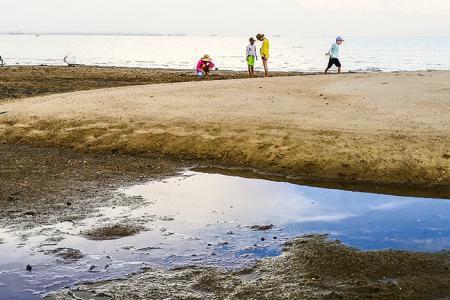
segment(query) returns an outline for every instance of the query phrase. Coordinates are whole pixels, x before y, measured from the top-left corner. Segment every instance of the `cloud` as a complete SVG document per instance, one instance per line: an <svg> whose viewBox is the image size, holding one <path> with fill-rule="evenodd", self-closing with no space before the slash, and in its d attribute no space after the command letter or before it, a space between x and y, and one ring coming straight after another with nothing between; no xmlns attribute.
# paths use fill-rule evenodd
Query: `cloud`
<svg viewBox="0 0 450 300"><path fill-rule="evenodd" d="M1 0L3 14L0 20L0 31L45 31L134 32L169 33L182 32L193 34L248 35L258 31L294 36L317 35L321 36L341 33L347 35L414 35L437 36L450 35L450 0L244 0L210 0L206 6L197 1L175 0L131 0L127 1L111 0L84 0L72 1L50 0Z"/></svg>
<svg viewBox="0 0 450 300"><path fill-rule="evenodd" d="M325 0L291 0L306 8L342 11L348 12L348 10L369 12L394 14L417 15L446 15L450 16L450 0L337 0L333 1Z"/></svg>

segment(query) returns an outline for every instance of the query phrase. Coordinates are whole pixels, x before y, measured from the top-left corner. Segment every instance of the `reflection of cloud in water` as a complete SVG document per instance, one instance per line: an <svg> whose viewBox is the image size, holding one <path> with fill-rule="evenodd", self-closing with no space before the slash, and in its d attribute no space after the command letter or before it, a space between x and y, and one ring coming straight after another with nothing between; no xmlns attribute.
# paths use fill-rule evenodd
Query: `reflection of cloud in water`
<svg viewBox="0 0 450 300"><path fill-rule="evenodd" d="M335 222L344 220L352 217L356 217L356 215L348 214L335 214L333 215L322 215L301 217L301 221L299 222Z"/></svg>
<svg viewBox="0 0 450 300"><path fill-rule="evenodd" d="M338 233L341 238L353 245L367 249L395 248L400 249L429 249L428 244L423 247L411 240L425 238L436 241L435 247L450 245L450 241L440 243L441 235L450 237L450 228L442 224L449 224L450 202L437 200L411 198L308 187L284 183L211 174L188 172L183 176L169 179L164 182L155 182L126 189L125 194L142 196L147 200L154 201L155 205L144 208L149 214L166 215L175 215L175 219L181 223L173 231L188 233L204 229L205 224L229 224L226 226L247 225L269 223L285 228L284 232L291 236L307 233Z"/></svg>
<svg viewBox="0 0 450 300"><path fill-rule="evenodd" d="M391 210L400 208L405 206L409 204L399 199L398 200L391 202L380 204L375 206L370 209L375 210Z"/></svg>
<svg viewBox="0 0 450 300"><path fill-rule="evenodd" d="M254 222L270 221L280 225L293 222L333 222L356 216L354 213L343 212L337 202L333 208L328 202L324 205L305 194L294 185L260 180L245 179L220 175L198 174L194 176L170 179L163 182L155 182L125 190L126 194L135 196L139 195L148 200L157 202L156 207L150 207L153 213L165 215L177 213L194 222L214 221L221 215L229 216L249 223ZM217 214L211 214L212 210Z"/></svg>
<svg viewBox="0 0 450 300"><path fill-rule="evenodd" d="M435 248L437 244L441 245L441 249L445 249L450 243L450 238L448 237L443 237L438 239L432 238L418 239L414 239L410 242L423 246L429 246L430 249Z"/></svg>
<svg viewBox="0 0 450 300"><path fill-rule="evenodd" d="M376 236L382 233L401 231L413 233L416 227L414 217L409 217L422 212L414 209L418 204L428 200L326 189L315 188L271 181L241 178L221 175L187 172L185 176L133 187L124 191L130 195L139 195L150 201L155 201L157 205L146 208L153 213L160 215L170 215L175 214L186 223L183 228L202 228L205 222L212 223L223 220L234 221L244 224L249 224L269 222L279 226L295 226L298 233L311 228L309 232L330 231L339 227L338 232L344 232L348 234ZM415 213L404 213L411 209Z"/></svg>

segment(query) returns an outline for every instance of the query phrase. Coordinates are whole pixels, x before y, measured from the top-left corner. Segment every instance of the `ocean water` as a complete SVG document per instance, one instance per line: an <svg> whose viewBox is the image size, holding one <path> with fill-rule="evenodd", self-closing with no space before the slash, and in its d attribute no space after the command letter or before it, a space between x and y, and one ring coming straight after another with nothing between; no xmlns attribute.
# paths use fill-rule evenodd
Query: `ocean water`
<svg viewBox="0 0 450 300"><path fill-rule="evenodd" d="M228 70L246 70L245 49L248 37L196 36L161 36L61 35L0 35L0 52L7 65L64 65L63 58L67 54L80 64L104 66L193 69L199 57L206 53L212 56L219 69ZM446 70L450 69L450 60L447 56L450 52L450 37L346 37L346 41L341 48L341 58L345 71L385 71ZM272 70L283 71L303 71L307 72L322 71L327 63L326 53L333 42L333 37L311 38L269 37L271 44L271 55L270 66ZM257 64L257 69L262 69L260 60Z"/></svg>

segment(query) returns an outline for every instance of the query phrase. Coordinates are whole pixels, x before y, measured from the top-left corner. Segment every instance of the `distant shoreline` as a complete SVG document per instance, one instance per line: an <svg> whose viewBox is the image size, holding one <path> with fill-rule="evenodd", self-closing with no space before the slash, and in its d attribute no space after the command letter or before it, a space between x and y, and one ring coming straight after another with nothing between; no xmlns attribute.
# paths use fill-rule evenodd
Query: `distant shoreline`
<svg viewBox="0 0 450 300"><path fill-rule="evenodd" d="M184 36L188 36L187 34L183 33L87 33L83 32L65 33L51 33L53 32L48 33L18 32L3 32L5 33L0 33L0 35L23 36L23 35L30 36L50 36L48 35L57 36L65 35L72 36L180 36L180 37Z"/></svg>
<svg viewBox="0 0 450 300"><path fill-rule="evenodd" d="M180 36L193 37L197 36L208 37L229 37L242 36L240 35L214 34L215 33L207 34L201 34L179 33L155 33L135 32L137 33L129 32L22 32L18 31L16 32L0 32L0 35L10 35L14 36L29 35L71 35L78 36L76 35L85 36ZM383 39L390 38L450 38L450 35L439 35L433 36L417 35L394 35L390 36L370 35L357 35L348 37L355 38L379 38ZM317 36L315 35L299 36L276 34L271 35L272 38L288 37L293 38L293 37L300 38L304 37L309 38L329 38L332 36L326 35L327 36L321 35Z"/></svg>

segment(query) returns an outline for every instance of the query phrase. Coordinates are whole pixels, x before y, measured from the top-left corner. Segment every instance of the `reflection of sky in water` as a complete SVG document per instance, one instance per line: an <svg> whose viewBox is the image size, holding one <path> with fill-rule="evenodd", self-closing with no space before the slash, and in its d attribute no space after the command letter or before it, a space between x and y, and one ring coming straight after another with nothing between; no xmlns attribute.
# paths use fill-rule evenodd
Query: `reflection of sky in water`
<svg viewBox="0 0 450 300"><path fill-rule="evenodd" d="M314 188L290 184L217 175L192 173L196 175L192 177L171 179L164 183L156 182L126 190L126 194L143 196L147 200L156 201L155 206L147 208L154 213L164 215L177 215L176 219L183 219L182 225L177 229L188 233L203 228L205 222L227 221L245 225L271 223L278 227L284 227L283 232L290 236L313 232L328 233L351 245L366 249L379 249L390 248L412 250L439 250L450 247L450 202L445 200L423 199Z"/></svg>
<svg viewBox="0 0 450 300"><path fill-rule="evenodd" d="M13 233L0 228L0 298L33 299L33 293L40 294L85 281L94 281L120 277L139 270L142 266L169 267L184 265L202 265L238 268L251 264L255 258L279 255L284 240L307 233L327 234L346 243L366 250L388 248L423 251L436 251L450 248L450 201L444 200L410 198L314 188L284 183L192 172L188 172L184 175L161 182L154 182L125 189L120 191L130 196L142 196L145 202L141 208L128 207L102 208L100 215L82 221L75 225L69 222L31 229L27 233L31 237L22 244ZM79 236L79 232L101 223L104 218L119 222L131 219L149 220L147 224L152 230L133 236L111 241L91 241ZM44 251L64 247L79 249L87 256L77 262L66 264L57 263L55 257L43 254ZM57 231L66 238L56 244L46 245L47 238ZM250 230L248 225L274 224L274 229L264 232ZM27 263L34 265L32 274L24 270ZM95 272L88 272L91 265L97 265Z"/></svg>

